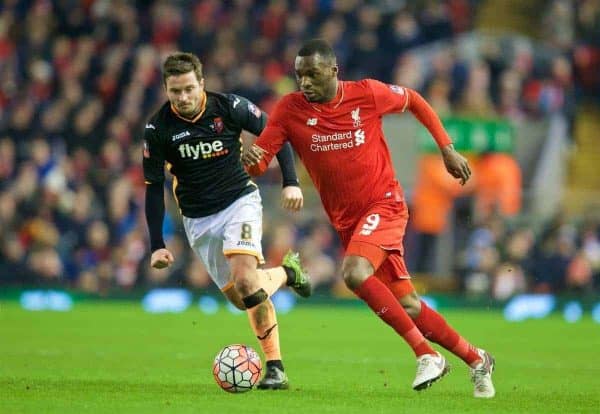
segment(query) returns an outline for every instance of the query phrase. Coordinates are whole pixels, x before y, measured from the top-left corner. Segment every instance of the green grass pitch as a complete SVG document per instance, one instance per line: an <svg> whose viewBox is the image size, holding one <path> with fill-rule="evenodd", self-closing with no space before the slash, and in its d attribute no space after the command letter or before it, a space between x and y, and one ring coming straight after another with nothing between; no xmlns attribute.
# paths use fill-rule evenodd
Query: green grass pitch
<svg viewBox="0 0 600 414"><path fill-rule="evenodd" d="M466 366L454 356L448 356L453 368L450 374L430 389L417 394L410 387L415 371L414 358L408 347L364 307L304 305L279 318L284 361L291 383L289 391L255 391L234 395L223 392L214 382L211 372L212 359L223 345L242 342L259 349L244 315L233 315L223 309L211 317L194 308L180 314L151 315L143 312L139 304L131 302L78 302L69 313L22 311L15 302L0 303L0 413L241 413L281 414L290 413L324 414L329 413L569 413L600 412L600 326L587 317L575 324L568 324L557 315L547 319L520 323L506 323L498 311L446 311L447 319L468 338L490 350L498 361L495 382L498 396L492 400L474 400Z"/></svg>

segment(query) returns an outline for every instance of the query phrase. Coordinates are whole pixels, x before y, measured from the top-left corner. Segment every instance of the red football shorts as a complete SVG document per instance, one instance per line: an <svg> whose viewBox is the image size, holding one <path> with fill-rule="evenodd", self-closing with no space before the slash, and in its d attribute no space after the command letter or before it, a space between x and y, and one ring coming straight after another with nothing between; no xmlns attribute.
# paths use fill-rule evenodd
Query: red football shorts
<svg viewBox="0 0 600 414"><path fill-rule="evenodd" d="M347 231L338 232L345 250L345 256L355 255L367 258L375 270L375 275L391 288L398 298L415 290L409 281L410 277L403 258L403 239L409 215L405 202L386 202L374 205L358 222L356 227ZM408 283L396 283L402 278Z"/></svg>

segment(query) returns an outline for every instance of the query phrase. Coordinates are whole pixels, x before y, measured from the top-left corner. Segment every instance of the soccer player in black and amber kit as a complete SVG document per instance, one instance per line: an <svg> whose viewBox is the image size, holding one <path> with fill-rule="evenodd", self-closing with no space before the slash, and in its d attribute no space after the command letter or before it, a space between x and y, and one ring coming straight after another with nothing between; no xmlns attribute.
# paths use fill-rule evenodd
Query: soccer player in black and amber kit
<svg viewBox="0 0 600 414"><path fill-rule="evenodd" d="M259 389L288 389L288 380L281 361L278 326L274 307L269 297L283 285L291 286L300 296L307 297L311 294L310 280L301 267L298 254L290 252L285 256L280 267L258 270L257 265L263 262L261 243L262 231L262 203L258 189L245 170L241 161L242 144L239 136L244 129L258 136L266 125L266 115L254 104L241 96L205 91L201 62L195 54L178 52L167 57L163 65L163 81L168 100L150 119L145 127L144 137L143 166L146 185L146 215L151 241L151 266L159 269L169 266L175 259L164 243L162 229L165 209L164 198L165 163L173 177L173 192L182 215L183 223L190 246L203 262L213 280L230 302L239 308L247 310L252 328L259 341L267 362L267 370L258 385ZM303 197L296 177L291 147L285 146L277 155L283 175L282 205L287 209L297 210L302 207Z"/></svg>

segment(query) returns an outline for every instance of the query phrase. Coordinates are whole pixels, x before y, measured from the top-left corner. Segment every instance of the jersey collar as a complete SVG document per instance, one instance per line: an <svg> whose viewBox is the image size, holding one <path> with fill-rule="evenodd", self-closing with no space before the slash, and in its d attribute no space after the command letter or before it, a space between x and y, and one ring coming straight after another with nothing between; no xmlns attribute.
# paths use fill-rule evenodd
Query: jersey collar
<svg viewBox="0 0 600 414"><path fill-rule="evenodd" d="M170 107L173 113L178 117L183 120L187 122L194 123L198 121L202 116L206 110L207 96L205 91L203 91L202 94L201 104L200 107L200 111L194 118L190 119L180 115L172 104L170 104Z"/></svg>

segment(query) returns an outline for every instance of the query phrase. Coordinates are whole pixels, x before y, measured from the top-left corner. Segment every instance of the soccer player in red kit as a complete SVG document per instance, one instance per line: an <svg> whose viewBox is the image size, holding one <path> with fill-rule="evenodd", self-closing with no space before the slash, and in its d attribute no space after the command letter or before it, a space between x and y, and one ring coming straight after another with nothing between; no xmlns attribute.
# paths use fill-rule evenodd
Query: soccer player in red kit
<svg viewBox="0 0 600 414"><path fill-rule="evenodd" d="M425 389L449 371L449 366L444 357L430 346L428 339L439 344L465 361L470 367L475 397L492 398L495 392L491 378L495 361L488 352L473 346L461 336L436 312L418 298L403 259L403 240L408 214L401 186L396 179L389 150L382 131L382 116L389 113L411 112L429 131L439 146L447 171L464 185L471 173L467 160L454 150L451 140L431 106L414 90L369 79L354 82L338 80L338 69L333 49L324 40L316 39L304 43L295 60L295 73L301 91L288 94L277 103L265 128L256 142L243 156L250 174L257 175L265 171L269 163L288 140L303 162L321 198L323 205L345 248L342 271L345 284L403 338L413 350L417 359L417 373L412 385L415 390Z"/></svg>

